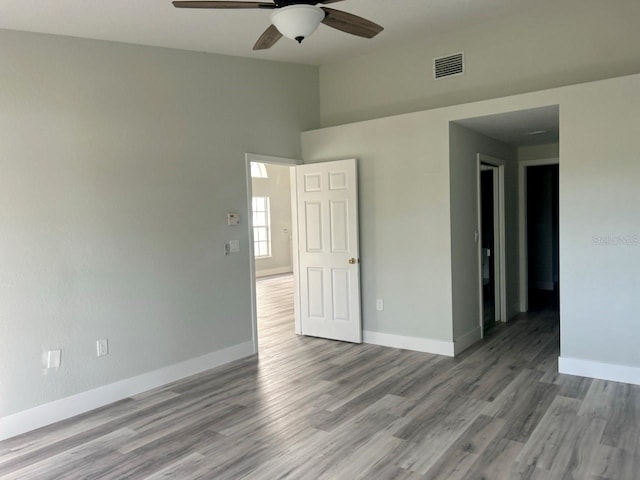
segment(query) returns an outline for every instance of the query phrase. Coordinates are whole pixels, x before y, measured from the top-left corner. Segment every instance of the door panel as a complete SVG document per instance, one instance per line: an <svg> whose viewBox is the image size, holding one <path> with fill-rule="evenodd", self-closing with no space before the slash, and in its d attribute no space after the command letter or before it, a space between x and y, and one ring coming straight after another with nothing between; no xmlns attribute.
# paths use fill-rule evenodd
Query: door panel
<svg viewBox="0 0 640 480"><path fill-rule="evenodd" d="M312 268L307 268L307 300L308 310L307 314L309 318L322 318L325 316L324 309L324 273L322 268Z"/></svg>
<svg viewBox="0 0 640 480"><path fill-rule="evenodd" d="M304 175L304 192L317 192L321 191L321 181L322 175L315 173L313 174L308 174Z"/></svg>
<svg viewBox="0 0 640 480"><path fill-rule="evenodd" d="M355 159L297 166L297 202L299 238L298 248L300 277L301 334L358 343L362 341L360 302L357 197L357 173Z"/></svg>
<svg viewBox="0 0 640 480"><path fill-rule="evenodd" d="M304 207L306 230L305 228L306 248L307 252L321 253L323 251L322 244L322 206L320 202L305 202L305 209Z"/></svg>
<svg viewBox="0 0 640 480"><path fill-rule="evenodd" d="M332 269L332 291L333 303L334 319L342 321L350 321L351 319L349 311L349 297L343 293L349 292L350 288L349 282L350 280L350 275L348 269Z"/></svg>
<svg viewBox="0 0 640 480"><path fill-rule="evenodd" d="M337 202L331 201L331 220L330 224L331 230L331 251L334 253L349 253L349 243L348 212L348 205L346 201L339 201Z"/></svg>

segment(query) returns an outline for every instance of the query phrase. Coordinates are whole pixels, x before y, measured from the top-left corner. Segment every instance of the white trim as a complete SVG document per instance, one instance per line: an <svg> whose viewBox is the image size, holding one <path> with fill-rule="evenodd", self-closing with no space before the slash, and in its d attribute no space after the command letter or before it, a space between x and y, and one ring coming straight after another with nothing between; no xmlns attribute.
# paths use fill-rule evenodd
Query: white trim
<svg viewBox="0 0 640 480"><path fill-rule="evenodd" d="M252 217L252 189L251 162L255 162L294 166L302 162L298 160L289 158L263 155L252 153L245 153L245 167L247 198L247 207L246 214L248 231L250 260L249 265L251 283L250 288L252 327L252 334L254 349L254 353L258 354L257 312L255 279L257 278L255 266L256 257L255 259ZM297 275L294 269L294 282L297 286ZM296 248L294 240L291 248ZM297 254L297 249L294 253L294 259Z"/></svg>
<svg viewBox="0 0 640 480"><path fill-rule="evenodd" d="M518 183L519 198L518 200L519 210L518 214L519 230L519 269L520 301L520 311L524 312L528 311L528 280L527 243L527 210L526 169L531 166L555 165L559 163L559 158L548 158L546 159L540 159L523 161L519 162Z"/></svg>
<svg viewBox="0 0 640 480"><path fill-rule="evenodd" d="M298 205L297 198L297 172L296 167L290 167L290 174L291 207L292 223L292 240L291 244L292 252L292 258L294 281L294 332L298 335L302 335L302 325L300 308L300 286L299 247Z"/></svg>
<svg viewBox="0 0 640 480"><path fill-rule="evenodd" d="M640 367L634 367L622 365L612 364L562 356L558 358L558 373L619 382L640 385Z"/></svg>
<svg viewBox="0 0 640 480"><path fill-rule="evenodd" d="M252 190L251 162L255 161L256 156L248 153L245 156L247 199L247 209L246 213L248 232L248 238L250 261L249 260L250 280L250 293L252 328L252 333L253 353L258 354L257 312L256 291L255 253L254 246L252 200L253 195Z"/></svg>
<svg viewBox="0 0 640 480"><path fill-rule="evenodd" d="M455 353L454 350L454 342L445 341L426 338L405 336L369 331L364 330L363 333L363 342L381 346L397 348L421 352L448 356L453 357Z"/></svg>
<svg viewBox="0 0 640 480"><path fill-rule="evenodd" d="M285 274L294 272L291 266L287 266L285 267L272 268L270 269L256 270L255 274L257 278L275 275Z"/></svg>
<svg viewBox="0 0 640 480"><path fill-rule="evenodd" d="M249 341L146 373L51 402L4 417L0 418L0 441L8 438L55 423L129 397L222 365L234 361L253 355L253 343Z"/></svg>
<svg viewBox="0 0 640 480"><path fill-rule="evenodd" d="M456 356L468 348L482 339L482 329L478 327L466 333L458 338L454 340L454 353Z"/></svg>
<svg viewBox="0 0 640 480"><path fill-rule="evenodd" d="M251 162L257 162L271 164L276 164L294 166L301 163L301 160L291 158L258 154L254 153L246 153L245 157Z"/></svg>

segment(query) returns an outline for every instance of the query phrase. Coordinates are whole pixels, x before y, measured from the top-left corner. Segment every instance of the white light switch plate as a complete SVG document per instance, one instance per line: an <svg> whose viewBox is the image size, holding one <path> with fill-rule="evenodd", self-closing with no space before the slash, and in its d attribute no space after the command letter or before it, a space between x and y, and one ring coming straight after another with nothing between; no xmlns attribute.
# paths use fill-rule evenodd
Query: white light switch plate
<svg viewBox="0 0 640 480"><path fill-rule="evenodd" d="M236 253L240 251L239 240L230 240L229 243L229 251L232 253Z"/></svg>
<svg viewBox="0 0 640 480"><path fill-rule="evenodd" d="M105 338L97 340L96 344L97 352L97 357L100 357L108 355L108 339Z"/></svg>
<svg viewBox="0 0 640 480"><path fill-rule="evenodd" d="M227 216L227 223L230 227L231 226L239 225L240 221L238 213L228 213Z"/></svg>
<svg viewBox="0 0 640 480"><path fill-rule="evenodd" d="M59 350L51 350L47 352L46 359L46 368L57 368L60 366L61 362L61 350L57 349Z"/></svg>

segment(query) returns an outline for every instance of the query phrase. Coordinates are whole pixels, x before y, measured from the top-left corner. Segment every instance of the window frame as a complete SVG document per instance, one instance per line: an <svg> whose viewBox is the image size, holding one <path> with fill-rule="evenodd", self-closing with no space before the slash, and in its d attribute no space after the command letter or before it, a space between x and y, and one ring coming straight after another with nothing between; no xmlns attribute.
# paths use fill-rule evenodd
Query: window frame
<svg viewBox="0 0 640 480"><path fill-rule="evenodd" d="M268 179L268 174L265 163L260 162L256 162L252 161L250 164L251 178L257 178Z"/></svg>
<svg viewBox="0 0 640 480"><path fill-rule="evenodd" d="M267 258L272 257L271 221L270 214L270 200L269 196L252 196L252 219L253 241L254 255L256 259ZM264 215L264 221L259 221L258 215Z"/></svg>

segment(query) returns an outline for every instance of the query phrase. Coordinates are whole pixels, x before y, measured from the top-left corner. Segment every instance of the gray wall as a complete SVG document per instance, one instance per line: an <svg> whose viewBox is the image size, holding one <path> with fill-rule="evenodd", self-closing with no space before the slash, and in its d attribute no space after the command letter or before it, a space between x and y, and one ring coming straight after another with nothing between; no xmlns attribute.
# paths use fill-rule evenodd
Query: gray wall
<svg viewBox="0 0 640 480"><path fill-rule="evenodd" d="M291 196L290 173L291 167L287 166L266 163L268 178L252 178L252 190L253 196L266 196L270 198L271 221L271 245L272 249L270 257L256 258L256 275L261 276L278 273L292 272L291 241Z"/></svg>
<svg viewBox="0 0 640 480"><path fill-rule="evenodd" d="M636 73L640 72L640 30L638 26L640 7L638 0L562 0L540 6L531 1L531 8L521 14L506 16L441 34L432 35L407 45L373 53L357 58L322 65L320 71L322 126L328 126L521 93ZM466 61L466 75L437 81L433 79L432 58L464 50Z"/></svg>
<svg viewBox="0 0 640 480"><path fill-rule="evenodd" d="M507 269L506 275L508 318L517 313L514 304L519 303L518 251L517 164L517 149L452 122L450 128L450 184L452 261L453 328L454 341L467 336L480 338L479 317L479 284L478 245L475 240L478 223L477 153L482 153L505 161L505 253Z"/></svg>
<svg viewBox="0 0 640 480"><path fill-rule="evenodd" d="M452 342L451 309L449 181L449 157L439 152L448 151L448 124L439 122L435 119L406 115L303 133L303 152L305 163L352 158L358 158L360 225L361 286L363 327L366 331ZM384 299L384 311L376 311L376 298Z"/></svg>
<svg viewBox="0 0 640 480"><path fill-rule="evenodd" d="M303 152L305 161L355 157L360 159L361 176L362 262L365 327L391 333L429 336L445 340L453 338L451 284L450 168L449 122L463 119L554 105L560 105L560 282L562 286L561 317L561 353L565 358L640 368L638 352L640 297L636 292L640 279L640 243L634 241L640 233L640 218L637 207L640 203L638 148L640 104L640 75L619 78L385 118L303 133ZM378 291L385 295L385 315L373 311L372 301ZM605 243L608 238L622 241Z"/></svg>
<svg viewBox="0 0 640 480"><path fill-rule="evenodd" d="M640 355L638 350L640 297L637 293L640 282L640 218L638 214L640 166L639 157L640 117L640 76L633 76L612 81L608 84L593 84L578 88L567 99L567 109L561 104L560 181L560 274L561 296L561 353L563 357L591 360L607 364L640 367Z"/></svg>
<svg viewBox="0 0 640 480"><path fill-rule="evenodd" d="M226 212L247 212L245 152L254 152L291 157L300 157L300 131L318 125L318 73L316 68L172 50L6 31L0 31L0 214L0 417L5 415L251 340L250 282L247 228L226 226ZM41 359L43 350L62 348L62 368L43 373ZM110 340L110 356L96 359L94 342L104 336ZM234 237L240 240L241 253L224 257L223 244Z"/></svg>
<svg viewBox="0 0 640 480"><path fill-rule="evenodd" d="M548 144L518 147L518 161L524 161L544 159L552 159L559 158L559 143Z"/></svg>

